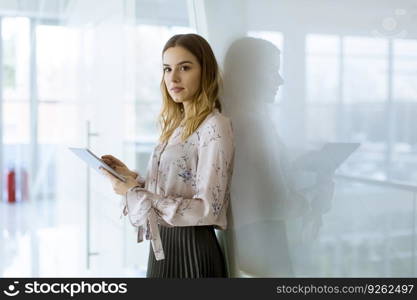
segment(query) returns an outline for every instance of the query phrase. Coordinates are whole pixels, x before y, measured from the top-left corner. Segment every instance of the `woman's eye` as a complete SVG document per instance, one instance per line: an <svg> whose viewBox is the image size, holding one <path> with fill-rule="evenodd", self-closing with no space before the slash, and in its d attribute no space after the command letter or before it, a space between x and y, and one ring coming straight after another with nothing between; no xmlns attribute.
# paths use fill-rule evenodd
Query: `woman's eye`
<svg viewBox="0 0 417 300"><path fill-rule="evenodd" d="M191 68L188 66L182 66L181 65L180 70L185 71L189 70ZM167 67L163 68L163 71L165 72L169 72L172 70L170 69L172 68Z"/></svg>

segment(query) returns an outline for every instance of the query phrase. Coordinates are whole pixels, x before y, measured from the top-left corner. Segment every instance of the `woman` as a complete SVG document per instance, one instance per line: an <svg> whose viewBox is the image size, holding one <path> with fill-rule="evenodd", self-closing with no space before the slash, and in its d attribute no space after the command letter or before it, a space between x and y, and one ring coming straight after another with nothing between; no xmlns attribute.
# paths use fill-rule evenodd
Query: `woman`
<svg viewBox="0 0 417 300"><path fill-rule="evenodd" d="M225 260L213 229L225 230L227 225L226 215L230 199L230 188L235 150L231 120L222 114L219 96L221 82L217 62L210 46L204 38L195 34L179 34L169 39L162 52L163 68L163 77L161 84L163 103L159 119L162 131L158 144L153 151L150 158L145 179L129 169L119 160L110 155L102 156L103 160L127 178L126 182L122 182L103 169L103 173L110 179L117 194L125 196L123 214L128 216L133 226L137 227L139 243L143 240L143 235L152 242L149 255L147 277L195 278L202 277L227 277Z"/></svg>

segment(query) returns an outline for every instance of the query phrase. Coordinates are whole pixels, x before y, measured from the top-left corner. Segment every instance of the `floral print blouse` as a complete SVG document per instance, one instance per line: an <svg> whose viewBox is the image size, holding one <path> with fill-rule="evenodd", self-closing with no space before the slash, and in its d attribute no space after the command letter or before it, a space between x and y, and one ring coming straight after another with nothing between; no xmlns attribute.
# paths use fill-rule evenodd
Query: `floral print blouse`
<svg viewBox="0 0 417 300"><path fill-rule="evenodd" d="M129 189L124 198L123 205L123 215L127 215L132 225L137 228L138 237L137 242L142 242L144 233L146 240L150 239L157 261L165 258L160 236L158 225L169 227L184 226L214 225L216 229L225 230L227 226L227 219L226 215L230 200L230 187L233 170L235 147L231 120L215 109L184 142L180 141L183 126L178 127L173 133L167 142L157 144L151 155L147 168L146 178L137 177L138 185Z"/></svg>

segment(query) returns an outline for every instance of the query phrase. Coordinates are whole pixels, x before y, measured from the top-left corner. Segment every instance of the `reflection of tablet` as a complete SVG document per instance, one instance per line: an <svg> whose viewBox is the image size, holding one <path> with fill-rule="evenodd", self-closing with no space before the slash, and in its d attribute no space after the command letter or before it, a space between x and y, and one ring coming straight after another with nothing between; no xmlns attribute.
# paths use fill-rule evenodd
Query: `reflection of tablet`
<svg viewBox="0 0 417 300"><path fill-rule="evenodd" d="M295 164L297 168L319 172L321 171L326 172L334 172L360 145L360 143L327 143L320 149L316 151L312 151L307 153L296 160Z"/></svg>
<svg viewBox="0 0 417 300"><path fill-rule="evenodd" d="M80 158L84 161L91 167L96 170L96 171L101 172L99 168L102 167L109 171L111 173L116 177L121 180L121 181L126 182L126 178L119 174L113 169L105 163L88 149L86 148L72 148L70 147L69 149Z"/></svg>

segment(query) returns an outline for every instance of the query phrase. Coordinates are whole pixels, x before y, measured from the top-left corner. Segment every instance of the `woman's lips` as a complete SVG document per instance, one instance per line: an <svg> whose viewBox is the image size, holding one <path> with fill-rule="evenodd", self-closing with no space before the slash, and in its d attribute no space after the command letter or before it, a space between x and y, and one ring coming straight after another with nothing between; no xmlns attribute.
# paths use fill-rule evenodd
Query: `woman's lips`
<svg viewBox="0 0 417 300"><path fill-rule="evenodd" d="M172 90L174 93L178 93L182 91L184 88L173 88Z"/></svg>

